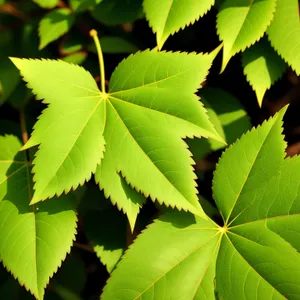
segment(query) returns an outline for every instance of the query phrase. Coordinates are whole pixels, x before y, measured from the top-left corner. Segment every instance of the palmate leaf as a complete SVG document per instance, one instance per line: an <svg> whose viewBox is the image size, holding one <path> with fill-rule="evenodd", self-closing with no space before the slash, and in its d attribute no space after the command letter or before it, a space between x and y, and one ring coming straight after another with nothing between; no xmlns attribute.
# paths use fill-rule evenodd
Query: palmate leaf
<svg viewBox="0 0 300 300"><path fill-rule="evenodd" d="M267 31L268 37L272 45L275 49L282 57L292 68L299 76L300 72L300 40L299 36L300 32L299 15L299 5L297 0L277 0L276 10L273 21Z"/></svg>
<svg viewBox="0 0 300 300"><path fill-rule="evenodd" d="M261 106L265 92L269 89L274 82L280 78L286 69L286 65L284 61L280 58L271 46L267 40L263 39L245 51L242 55L242 62L247 80L251 85L256 94L259 106Z"/></svg>
<svg viewBox="0 0 300 300"><path fill-rule="evenodd" d="M77 66L58 61L12 59L37 97L50 105L43 113L36 124L33 134L24 149L40 144L34 163L35 192L32 203L69 191L90 178L92 173L96 173L96 178L107 197L127 214L132 227L144 197L135 190L161 203L204 215L198 202L191 157L186 145L181 138L188 136L220 138L209 121L205 110L194 93L205 78L216 53L210 55L160 52L147 50L131 56L122 62L114 72L110 80L109 93L101 93L90 73ZM169 149L176 149L176 153L170 152Z"/></svg>
<svg viewBox="0 0 300 300"><path fill-rule="evenodd" d="M244 50L253 44L261 38L272 21L274 15L276 4L276 0L226 0L221 4L217 19L217 31L220 38L223 42L224 47L223 50L223 59L221 72L223 71L228 63L231 57L237 53Z"/></svg>
<svg viewBox="0 0 300 300"><path fill-rule="evenodd" d="M206 13L214 4L215 0L203 0L201 1L195 0L144 0L143 5L146 16L153 30L157 35L157 43L158 49L161 49L163 45L169 36L182 29L192 23L193 23Z"/></svg>
<svg viewBox="0 0 300 300"><path fill-rule="evenodd" d="M300 294L300 245L299 241L300 227L300 193L299 189L300 173L300 156L284 160L284 152L285 144L281 135L282 119L285 109L283 110L261 126L249 132L224 152L215 172L213 187L215 201L223 217L225 225L220 227L209 220L204 220L186 213L169 213L159 219L142 233L126 253L108 281L101 299L191 299L215 299L215 293L222 299L298 299ZM129 272L131 276L125 276Z"/></svg>
<svg viewBox="0 0 300 300"><path fill-rule="evenodd" d="M68 8L63 8L54 10L47 14L45 16L40 22L38 32L39 30L40 42L39 49L42 49L50 43L54 41L69 31L75 21L75 17Z"/></svg>
<svg viewBox="0 0 300 300"><path fill-rule="evenodd" d="M44 203L30 206L29 203L31 199L32 189L32 178L30 174L31 165L25 161L25 154L19 151L21 145L17 138L13 136L0 137L0 259L4 265L22 285L34 295L38 299L43 299L44 290L49 281L49 278L54 274L69 251L76 232L76 222L77 218L74 209L74 202L70 196L64 196L59 199L54 199Z"/></svg>

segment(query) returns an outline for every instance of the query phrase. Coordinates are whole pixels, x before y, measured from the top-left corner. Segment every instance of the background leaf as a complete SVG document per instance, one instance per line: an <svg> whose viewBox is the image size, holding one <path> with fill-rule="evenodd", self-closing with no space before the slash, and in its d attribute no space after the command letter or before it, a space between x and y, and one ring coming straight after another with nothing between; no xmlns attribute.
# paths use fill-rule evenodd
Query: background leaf
<svg viewBox="0 0 300 300"><path fill-rule="evenodd" d="M75 20L74 16L69 9L65 8L60 8L62 9L57 9L52 11L46 15L41 21L39 25L39 30L40 42L39 49L42 49L50 43L54 41L69 31L73 24Z"/></svg>
<svg viewBox="0 0 300 300"><path fill-rule="evenodd" d="M263 39L245 51L242 55L242 62L247 80L249 82L256 94L259 106L263 105L262 104L263 98L266 90L270 88L273 83L281 77L286 69L286 65L284 61L280 58L271 46L267 40Z"/></svg>
<svg viewBox="0 0 300 300"><path fill-rule="evenodd" d="M16 54L16 50L13 46L16 41L13 31L9 30L0 31L0 45L1 49L0 56L0 107L2 103L3 104L12 93L18 85L20 81L20 76L10 60L9 61L8 56Z"/></svg>
<svg viewBox="0 0 300 300"><path fill-rule="evenodd" d="M113 207L110 207L101 212L99 211L92 211L87 214L84 221L84 230L97 255L100 260L106 267L108 272L111 273L117 263L120 259L126 247L127 220L125 216L120 214L117 209Z"/></svg>
<svg viewBox="0 0 300 300"><path fill-rule="evenodd" d="M196 0L181 0L177 1L169 0L144 0L143 5L146 17L149 21L149 23L153 30L157 35L157 45L160 50L169 36L198 20L202 16L214 5L214 0L204 0L200 1Z"/></svg>
<svg viewBox="0 0 300 300"><path fill-rule="evenodd" d="M34 2L43 8L51 9L58 5L59 0L33 0Z"/></svg>
<svg viewBox="0 0 300 300"><path fill-rule="evenodd" d="M276 5L276 0L255 0L251 1L247 0L226 0L221 3L219 12L217 18L217 31L220 38L223 42L223 54L222 71L224 70L231 57L237 53L244 50L256 42L262 37L273 18Z"/></svg>
<svg viewBox="0 0 300 300"><path fill-rule="evenodd" d="M0 137L1 152L0 157L0 257L5 267L17 278L21 285L23 285L38 299L42 299L44 294L44 290L50 278L60 265L69 251L76 232L76 216L73 204L68 195L40 205L30 206L32 184L32 180L30 174L30 166L24 159L24 153L17 153L21 146L16 137L10 136L5 137Z"/></svg>
<svg viewBox="0 0 300 300"><path fill-rule="evenodd" d="M299 36L300 32L299 15L299 5L297 0L277 0L276 10L273 21L267 31L268 37L272 45L275 49L292 68L296 71L298 76L300 73L300 40Z"/></svg>
<svg viewBox="0 0 300 300"><path fill-rule="evenodd" d="M106 25L118 25L126 23L131 23L137 19L143 17L142 8L142 0L102 0L91 12L92 16L98 21Z"/></svg>
<svg viewBox="0 0 300 300"><path fill-rule="evenodd" d="M221 89L206 87L200 90L201 99L205 106L208 112L207 113L212 123L221 137L226 141L229 146L231 144L244 133L252 127L246 111L237 98L225 91ZM198 161L202 159L210 152L219 150L225 147L225 145L213 139L191 139L187 141L195 160Z"/></svg>

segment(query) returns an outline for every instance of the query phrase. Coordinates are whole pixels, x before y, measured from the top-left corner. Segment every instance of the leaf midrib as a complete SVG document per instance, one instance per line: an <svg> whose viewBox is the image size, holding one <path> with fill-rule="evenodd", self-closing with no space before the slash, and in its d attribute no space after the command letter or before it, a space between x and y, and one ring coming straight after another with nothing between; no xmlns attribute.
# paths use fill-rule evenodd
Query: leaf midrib
<svg viewBox="0 0 300 300"><path fill-rule="evenodd" d="M200 209L196 207L195 207L177 188L165 175L151 159L140 145L136 140L127 126L119 114L117 110L109 100L106 101L109 103L116 113L120 120L127 130L129 134L138 147L141 149L144 154L150 161L153 165L163 176L178 193L193 207L196 209ZM143 190L142 192L146 197L146 195ZM175 207L177 207L178 203L177 206L175 203ZM148 193L151 195L151 192ZM127 183L126 179L125 180ZM121 171L122 173L122 170Z"/></svg>
<svg viewBox="0 0 300 300"><path fill-rule="evenodd" d="M183 257L172 266L158 278L153 282L145 289L136 296L133 300L136 300L150 288L154 285L162 278L167 274L172 271L172 270L186 259L191 255L202 247L209 243L212 240L220 233L216 227L217 232L207 240L199 245L198 245L190 251L187 255ZM214 251L220 244L221 243L217 242ZM211 263L211 262L212 261L208 262ZM220 239L222 236L221 234L221 236Z"/></svg>
<svg viewBox="0 0 300 300"><path fill-rule="evenodd" d="M131 88L126 89L108 93L109 96L120 93L123 93L146 87L160 83L168 80L186 73L191 72L189 71L195 68L196 70L195 66L191 66L191 67L185 69L184 71L180 72L179 72L168 77L162 78L162 79L151 82ZM197 91L197 88L195 88L194 93ZM202 56L207 56L208 58L208 55L204 55ZM197 54L194 54L195 57ZM193 54L189 54L189 55L193 55Z"/></svg>
<svg viewBox="0 0 300 300"><path fill-rule="evenodd" d="M232 213L243 191L246 185L251 172L252 172L253 167L255 164L257 160L258 155L260 154L261 150L264 145L266 141L269 136L270 132L271 132L276 121L277 120L274 120L274 124L270 127L269 131L265 137L256 154L252 164L251 163L250 169L243 183L239 192L236 196L236 198L228 214L228 216L226 219L225 225L226 223L227 225L229 221Z"/></svg>
<svg viewBox="0 0 300 300"><path fill-rule="evenodd" d="M59 170L62 166L66 159L67 158L74 147L74 146L78 140L81 135L81 133L85 128L87 124L90 120L102 102L103 101L105 102L105 99L103 95L101 94L99 94L100 99L99 100L96 104L92 111L88 117L86 121L83 125L76 138L75 140L74 138L74 142L71 147L68 148L71 150L69 150L61 161L60 165L57 168L57 170L53 175L48 181L48 183L44 186L43 190L45 189L56 175ZM103 129L104 132L105 127L105 123ZM106 121L106 120L107 119L103 120ZM44 199L44 197L41 198ZM105 105L105 103L103 104ZM103 133L102 134L103 136Z"/></svg>
<svg viewBox="0 0 300 300"><path fill-rule="evenodd" d="M238 250L227 234L226 235L226 236L229 242L237 253L242 257L245 262L251 269L252 270L261 278L266 282L275 290L282 296L285 298L283 299L287 299L285 295L284 295L273 286L272 283L271 283L258 272ZM242 236L233 232L230 231L227 233L232 234L238 237L259 245L262 247L264 246L260 244L259 243Z"/></svg>

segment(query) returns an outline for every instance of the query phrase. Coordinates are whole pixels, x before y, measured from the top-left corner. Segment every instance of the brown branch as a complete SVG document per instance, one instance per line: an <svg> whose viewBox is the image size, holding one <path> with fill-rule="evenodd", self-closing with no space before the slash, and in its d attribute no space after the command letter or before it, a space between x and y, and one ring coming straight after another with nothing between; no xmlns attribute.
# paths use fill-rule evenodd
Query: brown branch
<svg viewBox="0 0 300 300"><path fill-rule="evenodd" d="M10 3L8 3L0 5L0 13L7 14L14 16L24 21L27 21L28 19L27 15L26 15L22 12L17 9L14 5Z"/></svg>
<svg viewBox="0 0 300 300"><path fill-rule="evenodd" d="M28 133L26 127L25 114L24 109L20 109L20 124L21 128L22 138L24 145L27 143L28 139Z"/></svg>

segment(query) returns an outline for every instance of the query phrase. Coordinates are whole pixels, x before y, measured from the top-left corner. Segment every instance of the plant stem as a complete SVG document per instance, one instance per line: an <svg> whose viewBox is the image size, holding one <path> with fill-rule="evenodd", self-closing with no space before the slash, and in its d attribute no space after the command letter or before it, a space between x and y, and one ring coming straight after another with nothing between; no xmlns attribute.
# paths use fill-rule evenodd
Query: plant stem
<svg viewBox="0 0 300 300"><path fill-rule="evenodd" d="M28 139L28 133L26 127L25 114L24 109L20 109L20 124L21 128L22 138L24 145L27 143Z"/></svg>
<svg viewBox="0 0 300 300"><path fill-rule="evenodd" d="M100 43L98 36L98 34L96 30L92 29L90 32L90 35L93 39L94 40L98 56L100 69L101 85L101 89L102 93L106 93L105 88L105 72L103 55Z"/></svg>

